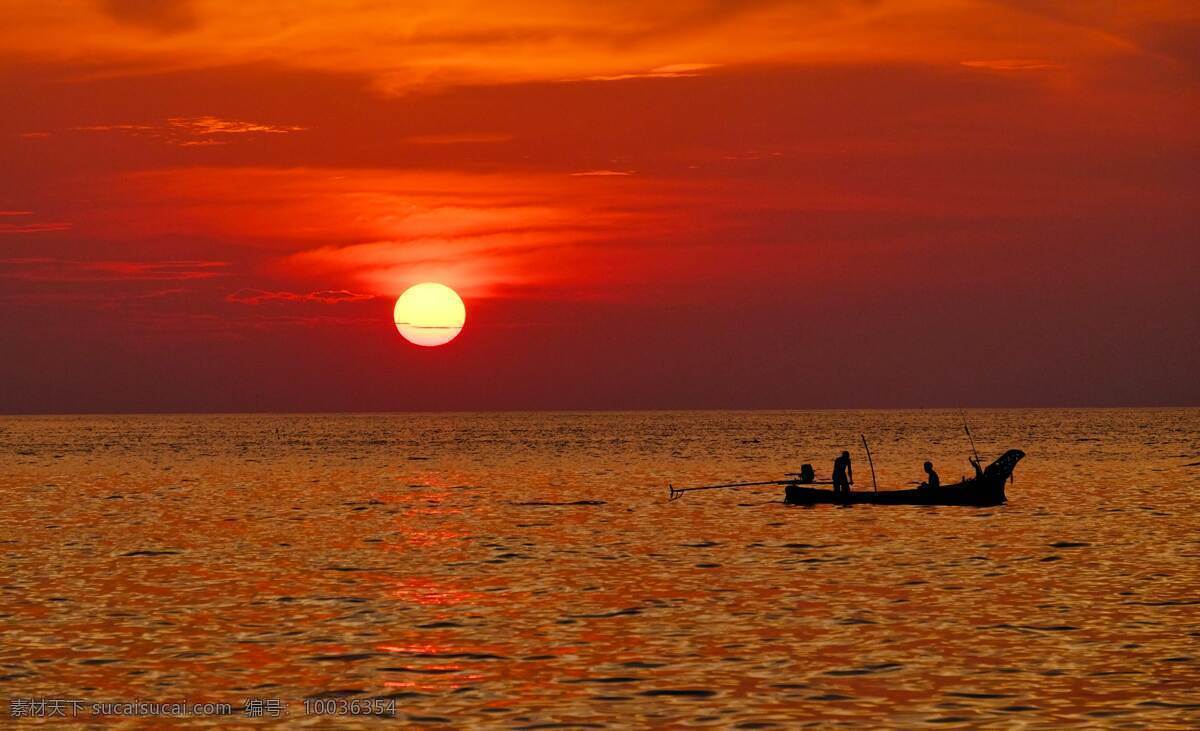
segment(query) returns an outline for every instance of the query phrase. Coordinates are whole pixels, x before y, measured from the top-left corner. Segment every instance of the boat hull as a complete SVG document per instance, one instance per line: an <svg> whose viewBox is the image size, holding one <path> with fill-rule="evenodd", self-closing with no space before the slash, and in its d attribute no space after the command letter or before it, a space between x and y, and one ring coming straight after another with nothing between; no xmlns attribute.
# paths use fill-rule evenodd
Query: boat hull
<svg viewBox="0 0 1200 731"><path fill-rule="evenodd" d="M1026 455L1019 450L1009 450L986 469L981 476L951 485L934 488L875 491L856 491L837 493L831 490L811 487L798 483L786 485L785 503L795 505L833 504L840 505L870 504L891 505L935 505L989 507L1006 503L1005 485L1017 463Z"/></svg>
<svg viewBox="0 0 1200 731"><path fill-rule="evenodd" d="M800 485L788 485L785 489L785 502L794 505L834 504L843 505L866 504L897 505L936 505L985 507L999 505L1007 502L1003 483L999 485L959 485L925 489L891 490L878 492L868 491L853 491L845 493L836 493L831 490L807 487Z"/></svg>

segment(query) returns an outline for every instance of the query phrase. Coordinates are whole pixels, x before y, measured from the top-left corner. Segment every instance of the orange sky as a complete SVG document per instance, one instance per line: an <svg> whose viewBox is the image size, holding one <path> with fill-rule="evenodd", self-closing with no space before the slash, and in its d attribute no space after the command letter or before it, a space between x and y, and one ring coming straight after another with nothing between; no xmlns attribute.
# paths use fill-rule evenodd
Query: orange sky
<svg viewBox="0 0 1200 731"><path fill-rule="evenodd" d="M0 0L0 87L9 103L0 121L0 296L9 312L0 328L4 411L901 406L1198 403L1200 297L1193 283L1199 248L1200 5L1189 2L811 0L807 2L333 2L85 0L38 3ZM432 352L407 347L390 324L391 304L409 284L444 281L466 298L470 325L453 344Z"/></svg>

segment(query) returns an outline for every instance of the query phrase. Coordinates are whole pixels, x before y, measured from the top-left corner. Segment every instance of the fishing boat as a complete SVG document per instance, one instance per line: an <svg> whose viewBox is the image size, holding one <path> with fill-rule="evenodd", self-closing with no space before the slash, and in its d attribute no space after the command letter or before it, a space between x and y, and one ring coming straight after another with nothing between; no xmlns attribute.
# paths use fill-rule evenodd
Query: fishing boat
<svg viewBox="0 0 1200 731"><path fill-rule="evenodd" d="M1017 464L1026 454L1021 450L1010 449L985 468L980 475L941 487L875 491L856 491L837 493L831 490L817 488L796 482L787 483L785 489L785 503L793 505L840 504L925 505L970 506L984 507L1006 503L1005 483L1009 481Z"/></svg>
<svg viewBox="0 0 1200 731"><path fill-rule="evenodd" d="M1014 469L1026 453L1017 449L1010 449L981 471L977 476L952 484L931 488L838 492L813 486L831 484L827 481L814 481L811 469L805 470L789 479L677 488L669 485L671 500L676 500L691 491L781 485L785 487L785 503L792 505L834 504L839 505L869 504L892 505L934 505L987 507L1006 503L1005 483L1011 481Z"/></svg>

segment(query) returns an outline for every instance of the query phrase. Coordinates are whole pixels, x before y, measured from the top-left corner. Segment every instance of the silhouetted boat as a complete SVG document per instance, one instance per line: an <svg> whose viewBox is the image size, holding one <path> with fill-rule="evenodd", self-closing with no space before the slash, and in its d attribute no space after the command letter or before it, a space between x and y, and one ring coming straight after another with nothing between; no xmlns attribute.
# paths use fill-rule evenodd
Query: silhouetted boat
<svg viewBox="0 0 1200 731"><path fill-rule="evenodd" d="M798 482L791 482L786 485L785 502L793 505L838 504L928 505L996 506L1006 502L1005 483L1010 479L1017 464L1026 454L1020 450L1010 449L984 469L981 476L967 479L957 483L940 487L881 491L877 492L864 490L836 493L831 490L811 487Z"/></svg>

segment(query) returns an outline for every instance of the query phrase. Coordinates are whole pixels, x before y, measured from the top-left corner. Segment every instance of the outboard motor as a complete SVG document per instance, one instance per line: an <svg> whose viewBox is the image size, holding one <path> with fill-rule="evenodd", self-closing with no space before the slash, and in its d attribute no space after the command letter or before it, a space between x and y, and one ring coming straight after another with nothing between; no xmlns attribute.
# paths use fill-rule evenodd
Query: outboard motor
<svg viewBox="0 0 1200 731"><path fill-rule="evenodd" d="M812 464L802 464L799 475L799 482L803 484L808 484L814 482L815 478L814 470Z"/></svg>

